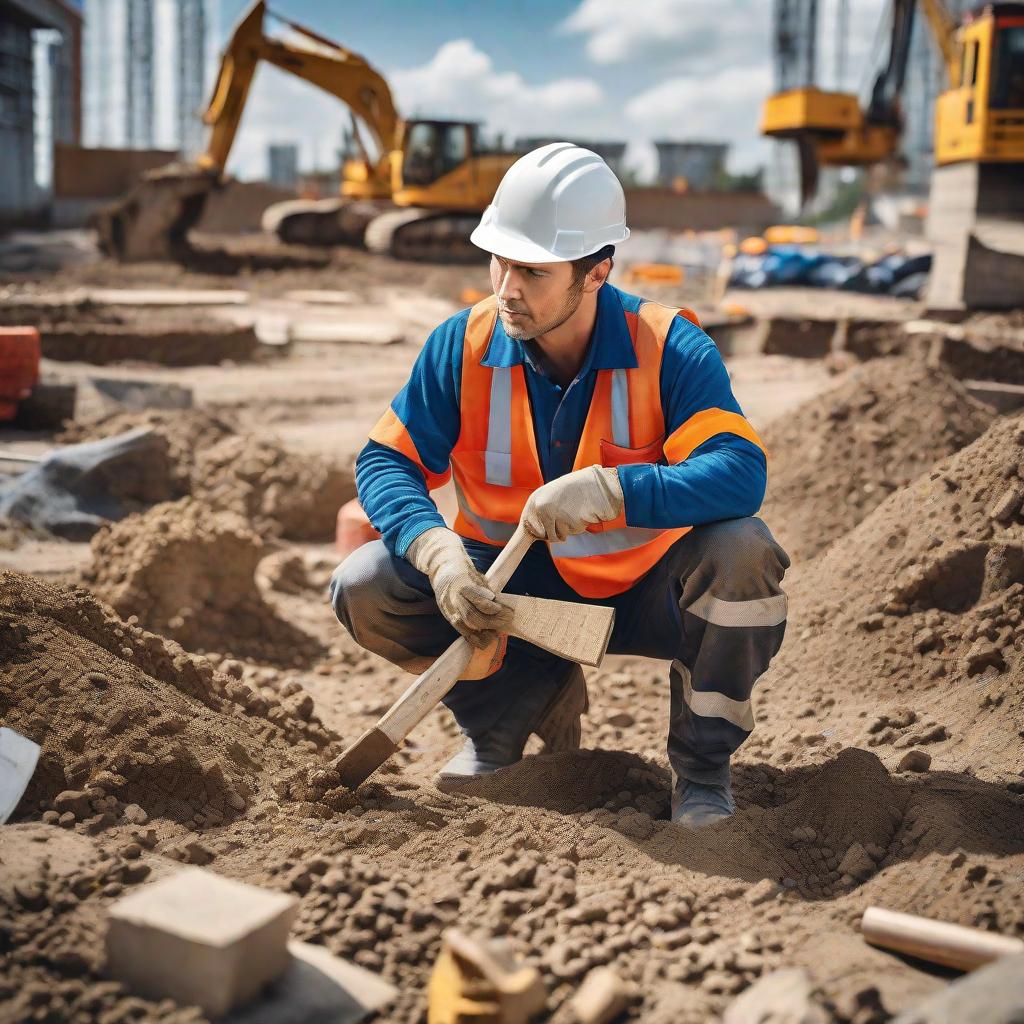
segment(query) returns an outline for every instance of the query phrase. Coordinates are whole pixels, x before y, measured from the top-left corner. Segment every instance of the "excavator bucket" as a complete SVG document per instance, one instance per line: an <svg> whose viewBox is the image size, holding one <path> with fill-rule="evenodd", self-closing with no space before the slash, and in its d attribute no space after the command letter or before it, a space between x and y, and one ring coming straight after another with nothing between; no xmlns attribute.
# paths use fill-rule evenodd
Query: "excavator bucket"
<svg viewBox="0 0 1024 1024"><path fill-rule="evenodd" d="M123 197L99 210L93 217L93 226L97 229L99 246L104 253L122 262L132 262L152 260L186 260L192 251L188 239L189 230L200 220L208 195L219 184L217 175L190 165L170 164L147 173L137 185Z"/></svg>

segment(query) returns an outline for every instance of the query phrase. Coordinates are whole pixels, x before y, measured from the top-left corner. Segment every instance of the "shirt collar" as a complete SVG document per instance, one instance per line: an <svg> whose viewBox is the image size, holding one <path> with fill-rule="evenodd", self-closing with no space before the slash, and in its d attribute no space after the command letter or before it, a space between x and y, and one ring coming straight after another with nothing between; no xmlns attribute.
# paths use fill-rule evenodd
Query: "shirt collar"
<svg viewBox="0 0 1024 1024"><path fill-rule="evenodd" d="M591 370L626 368L637 368L638 362L618 290L607 282L598 292L597 316L581 375ZM500 317L497 317L489 344L481 364L490 367L511 367L528 361L522 342L508 337L503 328Z"/></svg>

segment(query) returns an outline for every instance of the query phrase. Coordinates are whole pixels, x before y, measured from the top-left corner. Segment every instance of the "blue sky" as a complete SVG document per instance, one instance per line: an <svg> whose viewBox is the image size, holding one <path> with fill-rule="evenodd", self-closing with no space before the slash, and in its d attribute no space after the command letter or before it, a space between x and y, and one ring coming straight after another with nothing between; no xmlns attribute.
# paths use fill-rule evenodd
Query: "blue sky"
<svg viewBox="0 0 1024 1024"><path fill-rule="evenodd" d="M730 166L737 170L753 168L765 158L766 148L757 136L758 106L771 87L769 0L475 0L377 0L274 0L271 8L364 55L391 83L400 113L477 118L508 136L549 134L628 141L627 161L642 171L653 170L652 138L717 139L732 143ZM263 176L268 142L298 142L302 167L328 166L349 115L340 102L276 69L264 67L257 77L229 169L243 177ZM852 0L851 68L863 67L883 0ZM220 0L218 35L224 40L248 0ZM833 0L821 0L826 24Z"/></svg>

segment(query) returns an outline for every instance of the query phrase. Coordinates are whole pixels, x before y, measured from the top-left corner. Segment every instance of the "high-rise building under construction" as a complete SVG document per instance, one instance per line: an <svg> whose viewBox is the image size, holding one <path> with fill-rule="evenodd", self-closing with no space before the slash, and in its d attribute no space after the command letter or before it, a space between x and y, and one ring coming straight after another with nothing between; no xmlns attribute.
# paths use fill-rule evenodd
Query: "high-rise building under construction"
<svg viewBox="0 0 1024 1024"><path fill-rule="evenodd" d="M210 0L85 0L83 138L87 146L122 148L157 148L175 150L190 158L202 150L205 134L200 118L207 82L207 46L211 17Z"/></svg>

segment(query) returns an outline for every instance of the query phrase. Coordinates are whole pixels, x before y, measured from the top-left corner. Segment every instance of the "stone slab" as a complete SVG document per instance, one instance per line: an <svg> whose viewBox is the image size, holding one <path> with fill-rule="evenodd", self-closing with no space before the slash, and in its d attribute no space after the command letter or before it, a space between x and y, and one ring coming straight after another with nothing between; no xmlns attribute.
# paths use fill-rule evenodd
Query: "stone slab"
<svg viewBox="0 0 1024 1024"><path fill-rule="evenodd" d="M231 880L199 868L190 868L136 891L118 901L110 910L107 938L108 972L130 989L151 998L170 998L182 1004L196 1004L216 1018L251 1001L270 983L283 975L290 963L286 940L299 906L294 897Z"/></svg>
<svg viewBox="0 0 1024 1024"><path fill-rule="evenodd" d="M1024 954L1002 958L955 981L946 988L916 1007L899 1015L891 1024L990 1024L1024 1024Z"/></svg>
<svg viewBox="0 0 1024 1024"><path fill-rule="evenodd" d="M261 1000L229 1015L222 1024L353 1024L388 1005L397 996L397 989L376 975L333 955L323 947L291 940L288 944L291 960L286 971L267 991Z"/></svg>

